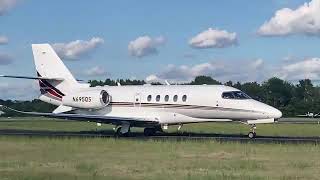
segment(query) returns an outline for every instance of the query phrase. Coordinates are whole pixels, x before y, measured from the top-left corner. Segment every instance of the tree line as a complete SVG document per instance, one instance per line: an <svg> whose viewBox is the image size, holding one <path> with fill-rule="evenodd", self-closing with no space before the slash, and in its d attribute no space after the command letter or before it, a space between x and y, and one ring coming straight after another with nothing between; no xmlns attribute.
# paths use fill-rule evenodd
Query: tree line
<svg viewBox="0 0 320 180"><path fill-rule="evenodd" d="M308 112L312 112L316 113L320 112L320 87L312 84L311 80L307 79L301 80L297 83L294 84L284 80L274 77L267 80L261 83L251 82L242 83L229 81L224 83L215 80L208 76L197 76L195 79L188 83L183 83L183 85L204 85L202 84L213 85L222 84L234 87L243 91L254 99L270 105L277 108L282 111L284 117L295 116L299 114L304 114ZM46 112L50 112L54 110L55 106L39 101L41 100L24 101L0 100L0 104L8 106L17 109L25 111ZM91 87L108 85L109 86L117 86L119 82L122 85L142 85L147 83L143 80L117 79L118 80L107 79L103 81L95 80L89 80ZM14 112L6 111L5 116L22 116ZM156 82L152 85L164 85L160 82Z"/></svg>
<svg viewBox="0 0 320 180"><path fill-rule="evenodd" d="M210 85L221 85L223 84L229 86L234 87L244 92L254 99L270 105L277 108L283 112L283 116L295 116L300 114L304 114L309 112L320 113L320 87L313 85L310 79L306 79L298 81L298 83L291 83L287 81L274 77L267 80L261 83L253 82L247 82L243 83L230 81L223 83L216 80L208 76L199 76L189 83L184 83L184 85L201 85L205 84ZM105 81L101 81L93 80L88 82L93 86L102 86L106 85L113 86L117 85L117 81L122 85L142 85L147 83L145 81L135 80L126 79L126 80L121 79L115 80L107 79ZM151 84L158 85L163 85L160 82L153 83Z"/></svg>

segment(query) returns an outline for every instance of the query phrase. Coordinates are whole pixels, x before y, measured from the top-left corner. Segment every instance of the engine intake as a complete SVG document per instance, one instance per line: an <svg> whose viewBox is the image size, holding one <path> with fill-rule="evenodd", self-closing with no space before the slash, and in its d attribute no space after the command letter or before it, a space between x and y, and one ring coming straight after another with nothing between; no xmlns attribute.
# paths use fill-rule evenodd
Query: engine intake
<svg viewBox="0 0 320 180"><path fill-rule="evenodd" d="M63 97L62 102L63 105L77 108L88 109L100 109L107 106L110 103L111 99L111 98L107 91L103 90L99 91L89 91L76 93L72 95L68 95Z"/></svg>

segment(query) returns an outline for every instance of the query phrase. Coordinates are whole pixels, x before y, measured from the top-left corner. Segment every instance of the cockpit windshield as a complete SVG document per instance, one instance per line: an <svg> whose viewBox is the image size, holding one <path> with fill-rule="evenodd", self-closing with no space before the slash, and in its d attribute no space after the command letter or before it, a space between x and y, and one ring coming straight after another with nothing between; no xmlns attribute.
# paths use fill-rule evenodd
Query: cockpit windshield
<svg viewBox="0 0 320 180"><path fill-rule="evenodd" d="M222 98L227 99L250 99L252 98L243 92L241 91L230 91L228 92L223 92L222 94Z"/></svg>

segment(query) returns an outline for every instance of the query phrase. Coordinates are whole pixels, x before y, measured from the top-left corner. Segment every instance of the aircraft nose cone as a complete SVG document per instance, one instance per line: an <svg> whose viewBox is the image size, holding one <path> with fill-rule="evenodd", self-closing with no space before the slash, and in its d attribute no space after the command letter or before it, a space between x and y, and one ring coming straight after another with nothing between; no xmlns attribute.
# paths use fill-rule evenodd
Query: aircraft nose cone
<svg viewBox="0 0 320 180"><path fill-rule="evenodd" d="M254 100L252 104L253 109L260 112L263 112L263 117L260 118L271 118L278 119L282 117L282 112L275 108L271 106L258 101L256 101Z"/></svg>
<svg viewBox="0 0 320 180"><path fill-rule="evenodd" d="M271 118L278 119L282 117L282 112L279 110L275 108L272 108L270 113L270 117L271 116L273 117Z"/></svg>

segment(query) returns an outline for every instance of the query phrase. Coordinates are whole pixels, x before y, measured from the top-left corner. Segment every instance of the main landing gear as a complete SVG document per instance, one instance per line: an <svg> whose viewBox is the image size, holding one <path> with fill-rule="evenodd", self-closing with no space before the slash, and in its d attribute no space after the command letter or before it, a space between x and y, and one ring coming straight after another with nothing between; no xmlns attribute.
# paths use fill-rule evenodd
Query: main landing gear
<svg viewBox="0 0 320 180"><path fill-rule="evenodd" d="M256 131L255 133L256 127L256 125L254 124L250 126L252 127L250 129L252 130L248 133L248 137L251 139L255 138L256 136Z"/></svg>
<svg viewBox="0 0 320 180"><path fill-rule="evenodd" d="M144 135L147 136L154 136L155 135L157 131L156 128L145 128L144 131Z"/></svg>
<svg viewBox="0 0 320 180"><path fill-rule="evenodd" d="M156 135L157 132L163 132L163 130L161 126L159 125L160 126L150 127L146 127L144 130L144 135L147 136L152 136Z"/></svg>
<svg viewBox="0 0 320 180"><path fill-rule="evenodd" d="M130 133L130 124L128 123L124 123L120 126L116 126L114 129L116 138L117 137L128 137Z"/></svg>
<svg viewBox="0 0 320 180"><path fill-rule="evenodd" d="M114 129L115 133L115 137L128 137L130 134L130 124L128 123L122 123L124 124L115 127ZM148 127L144 128L144 135L147 136L153 136L158 132L163 132L162 128L160 127L162 126L157 126L155 127Z"/></svg>

